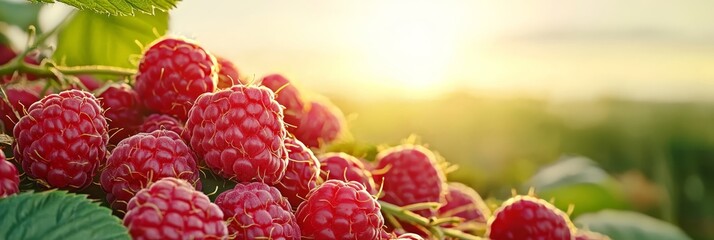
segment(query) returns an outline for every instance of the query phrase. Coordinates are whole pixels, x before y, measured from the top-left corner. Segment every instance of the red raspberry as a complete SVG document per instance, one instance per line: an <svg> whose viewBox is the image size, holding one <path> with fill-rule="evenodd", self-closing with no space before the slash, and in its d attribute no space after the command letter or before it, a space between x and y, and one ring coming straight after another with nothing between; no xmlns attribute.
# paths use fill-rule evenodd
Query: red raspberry
<svg viewBox="0 0 714 240"><path fill-rule="evenodd" d="M220 89L228 88L236 84L241 84L238 71L234 64L229 60L220 56L216 56L217 62L219 65L218 80L217 87Z"/></svg>
<svg viewBox="0 0 714 240"><path fill-rule="evenodd" d="M100 88L102 86L99 81L94 77L91 75L78 75L76 76L79 80L89 91L93 91ZM78 87L74 89L80 89Z"/></svg>
<svg viewBox="0 0 714 240"><path fill-rule="evenodd" d="M334 179L345 181L354 181L360 183L365 186L365 189L372 194L376 194L375 184L370 173L359 159L345 153L328 153L319 157L321 173L321 178L325 180Z"/></svg>
<svg viewBox="0 0 714 240"><path fill-rule="evenodd" d="M490 210L477 192L464 184L453 182L448 184L448 191L446 195L444 204L438 211L438 215L441 217L458 217L463 219L465 223L472 223L486 224L491 213Z"/></svg>
<svg viewBox="0 0 714 240"><path fill-rule="evenodd" d="M110 85L98 95L100 102L105 110L104 115L108 120L111 134L110 142L114 144L136 133L138 129L138 126L142 124L141 113L141 108L138 96L136 92L129 85L120 83Z"/></svg>
<svg viewBox="0 0 714 240"><path fill-rule="evenodd" d="M300 141L293 138L285 138L285 144L288 154L289 161L284 176L281 181L277 184L275 186L283 195L287 197L291 205L295 208L304 201L310 191L316 187L318 182L320 170L320 164L310 149L304 146Z"/></svg>
<svg viewBox="0 0 714 240"><path fill-rule="evenodd" d="M223 213L216 204L211 203L208 197L200 191L194 190L190 184L183 180L169 177L162 179L139 191L128 203L128 210L123 220L124 224L128 229L133 239L137 240L142 239L224 239L228 236L226 226L223 220Z"/></svg>
<svg viewBox="0 0 714 240"><path fill-rule="evenodd" d="M384 221L379 203L360 183L352 181L348 182L337 180L329 180L310 192L306 201L297 208L296 216L304 237L312 239L378 239L384 225Z"/></svg>
<svg viewBox="0 0 714 240"><path fill-rule="evenodd" d="M382 187L384 195L381 200L400 206L426 202L442 202L446 191L445 177L437 165L436 156L429 150L421 146L406 144L400 146L394 147L381 152L377 155L377 166L373 177L377 185ZM426 218L435 216L435 211L426 209L414 212ZM408 231L411 232L424 233L420 229L412 225L406 223L401 225Z"/></svg>
<svg viewBox="0 0 714 240"><path fill-rule="evenodd" d="M19 192L19 175L17 170L15 166L10 162L6 160L4 153L0 150L0 199L17 193Z"/></svg>
<svg viewBox="0 0 714 240"><path fill-rule="evenodd" d="M270 184L275 184L283 177L287 163L287 154L284 143L286 132L282 119L283 115L281 106L275 101L273 92L266 88L240 85L234 85L233 87L215 92L201 95L190 110L186 128L190 137L190 144L196 153L201 156L211 170L224 177L240 182L259 181Z"/></svg>
<svg viewBox="0 0 714 240"><path fill-rule="evenodd" d="M302 116L297 128L292 133L307 146L313 148L318 148L333 141L338 137L344 126L344 118L341 111L336 107L328 103L316 102L309 102L307 108L307 113Z"/></svg>
<svg viewBox="0 0 714 240"><path fill-rule="evenodd" d="M388 240L397 239L397 235L395 233L387 231L386 229L381 229L379 235L377 239L382 240Z"/></svg>
<svg viewBox="0 0 714 240"><path fill-rule="evenodd" d="M168 177L173 177L185 180L200 190L201 186L196 160L192 152L179 135L174 132L166 130L157 130L151 133L139 133L121 141L112 152L107 161L107 165L101 174L100 182L103 189L107 194L107 200L115 210L125 211L126 203L134 194L154 181Z"/></svg>
<svg viewBox="0 0 714 240"><path fill-rule="evenodd" d="M136 77L135 88L147 109L160 113L172 115L182 120L186 119L189 109L196 98L203 93L212 92L216 89L218 69L215 58L196 43L184 39L172 38L164 38L152 45L144 54L141 60Z"/></svg>
<svg viewBox="0 0 714 240"><path fill-rule="evenodd" d="M77 90L68 90L55 94L51 94L30 106L28 115L21 118L13 130L16 140L14 155L22 165L24 172L41 184L47 187L60 188L84 188L90 184L98 168L105 158L108 139L107 123L98 100L90 93Z"/></svg>
<svg viewBox="0 0 714 240"><path fill-rule="evenodd" d="M8 44L0 44L0 65L3 65L9 62L14 58L18 55L17 54Z"/></svg>
<svg viewBox="0 0 714 240"><path fill-rule="evenodd" d="M290 81L281 75L277 74L273 74L264 77L260 83L275 92L277 96L276 99L281 105L285 107L284 114L284 121L287 125L286 128L293 131L300 123L300 119L303 115L305 110L305 105L302 97L296 86L290 83Z"/></svg>
<svg viewBox="0 0 714 240"><path fill-rule="evenodd" d="M223 192L216 198L215 202L225 214L225 220L228 221L228 229L232 237L236 239L300 239L300 229L293 214L289 203L276 188L267 185L259 182L251 183L240 183L236 185L234 189Z"/></svg>
<svg viewBox="0 0 714 240"><path fill-rule="evenodd" d="M2 121L4 125L6 133L11 133L15 125L18 121L18 117L14 111L18 113L20 117L26 115L26 110L30 107L32 103L39 101L38 94L28 89L20 88L6 88L5 93L10 103L10 107L4 100L0 100L0 114L2 114Z"/></svg>
<svg viewBox="0 0 714 240"><path fill-rule="evenodd" d="M9 62L13 59L17 57L17 53L15 53L13 49L8 45L0 44L0 65L3 65ZM27 54L23 60L26 63L32 65L39 65L40 63L39 56L38 52L32 52ZM1 83L7 83L13 80L13 77L15 73L11 73L11 74L0 76ZM32 81L37 79L36 75L30 74L21 74L20 76L24 76L28 80Z"/></svg>
<svg viewBox="0 0 714 240"><path fill-rule="evenodd" d="M139 131L148 133L152 132L156 130L161 130L163 129L175 132L180 135L184 132L184 127L182 123L177 119L168 115L158 114L150 114L139 127Z"/></svg>
<svg viewBox="0 0 714 240"><path fill-rule="evenodd" d="M568 219L567 215L544 200L528 196L516 196L504 202L489 221L486 236L494 240L521 239L519 240L540 239L551 239L556 240L563 239L572 240L572 225Z"/></svg>

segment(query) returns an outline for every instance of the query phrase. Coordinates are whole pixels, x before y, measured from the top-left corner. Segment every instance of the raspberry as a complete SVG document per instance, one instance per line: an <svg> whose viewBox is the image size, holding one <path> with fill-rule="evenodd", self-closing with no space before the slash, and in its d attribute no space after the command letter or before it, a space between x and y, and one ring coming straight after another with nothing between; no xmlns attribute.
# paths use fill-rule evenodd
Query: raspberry
<svg viewBox="0 0 714 240"><path fill-rule="evenodd" d="M110 130L113 134L110 139L111 143L115 144L124 139L136 133L141 122L141 109L137 93L128 84L117 84L119 83L110 85L98 95L98 97L102 106L105 110L104 115L108 119Z"/></svg>
<svg viewBox="0 0 714 240"><path fill-rule="evenodd" d="M283 195L287 197L291 205L295 208L304 201L310 191L316 187L318 182L320 170L320 164L310 149L304 146L300 141L293 138L286 138L285 144L288 154L289 161L284 176L281 181L277 184L275 186Z"/></svg>
<svg viewBox="0 0 714 240"><path fill-rule="evenodd" d="M454 182L448 184L448 191L445 197L445 203L438 211L438 215L441 217L458 217L463 219L465 223L472 223L486 224L491 213L490 210L477 192L463 184Z"/></svg>
<svg viewBox="0 0 714 240"><path fill-rule="evenodd" d="M228 229L232 237L236 239L300 239L300 229L293 214L289 203L276 188L267 185L259 182L251 183L240 183L236 185L234 189L223 192L216 198L215 202L225 214L225 220L228 221Z"/></svg>
<svg viewBox="0 0 714 240"><path fill-rule="evenodd" d="M184 132L184 127L182 123L177 119L168 115L158 114L150 114L139 127L139 131L148 133L152 132L156 130L161 130L163 129L175 132L180 135Z"/></svg>
<svg viewBox="0 0 714 240"><path fill-rule="evenodd" d="M438 167L435 154L429 150L421 146L406 144L400 146L394 147L381 152L377 155L377 166L373 177L377 185L382 187L384 195L381 200L400 206L426 202L442 202L446 191L445 177ZM414 212L424 217L434 217L435 211L425 209ZM405 230L411 232L424 233L420 229L412 225L404 223L403 226Z"/></svg>
<svg viewBox="0 0 714 240"><path fill-rule="evenodd" d="M6 160L4 153L0 150L0 199L17 193L19 192L19 177L18 172L16 168L13 164Z"/></svg>
<svg viewBox="0 0 714 240"><path fill-rule="evenodd" d="M297 128L292 133L307 146L313 148L319 148L324 145L333 141L338 137L343 128L344 120L341 111L337 108L326 103L318 102L309 102L307 108L307 112L303 115Z"/></svg>
<svg viewBox="0 0 714 240"><path fill-rule="evenodd" d="M201 186L196 160L186 143L174 132L166 130L157 130L151 133L139 133L121 141L112 152L107 161L107 165L101 174L100 180L102 188L107 194L107 200L115 210L125 211L126 203L134 194L154 181L168 177L173 177L185 180L200 190Z"/></svg>
<svg viewBox="0 0 714 240"><path fill-rule="evenodd" d="M382 229L381 229L379 233L379 235L377 239L382 240L389 240L396 239L397 237L397 235L395 233L387 231L388 230Z"/></svg>
<svg viewBox="0 0 714 240"><path fill-rule="evenodd" d="M214 57L197 44L184 39L172 38L164 38L152 45L144 54L141 60L136 77L135 88L146 108L156 112L175 116L179 119L185 120L188 112L195 99L203 93L212 92L216 89L217 79L217 64Z"/></svg>
<svg viewBox="0 0 714 240"><path fill-rule="evenodd" d="M101 85L97 79L91 75L78 75L76 76L79 80L89 91L93 91L100 88L102 86ZM79 88L74 88L77 89L81 89Z"/></svg>
<svg viewBox="0 0 714 240"><path fill-rule="evenodd" d="M510 239L520 239L524 240L533 239L551 239L555 240L564 239L572 239L572 225L568 219L567 215L544 200L528 196L516 196L503 203L500 208L496 210L493 217L489 221L486 236L493 240Z"/></svg>
<svg viewBox="0 0 714 240"><path fill-rule="evenodd" d="M305 107L302 97L298 89L287 79L281 75L277 74L273 74L267 76L262 79L261 84L274 91L277 95L276 99L281 105L285 107L284 114L284 121L287 125L286 128L293 131L300 123L300 118L303 116Z"/></svg>
<svg viewBox="0 0 714 240"><path fill-rule="evenodd" d="M26 109L29 108L32 103L39 101L38 94L28 89L20 88L6 88L5 93L10 103L10 107L4 100L0 100L0 114L2 114L2 121L4 125L6 133L11 133L15 125L18 121L18 117L13 110L13 109L18 113L20 117L24 116L26 113Z"/></svg>
<svg viewBox="0 0 714 240"><path fill-rule="evenodd" d="M296 216L304 237L311 239L377 239L381 234L384 222L379 203L360 183L352 181L348 182L337 180L328 180L310 193L306 201L297 208Z"/></svg>
<svg viewBox="0 0 714 240"><path fill-rule="evenodd" d="M190 138L190 144L196 153L201 156L211 170L221 176L240 182L259 181L270 184L275 184L283 177L288 160L284 142L286 132L282 119L283 115L281 106L275 101L273 92L266 88L240 85L235 85L230 88L201 95L196 101L189 113L189 118L186 124L186 130Z"/></svg>
<svg viewBox="0 0 714 240"><path fill-rule="evenodd" d="M25 173L30 177L46 187L63 188L84 188L91 183L98 167L105 159L108 138L107 123L98 100L88 92L76 90L69 90L46 96L41 100L31 105L26 116L22 117L14 128L14 135L16 139L14 150L14 156L21 163Z"/></svg>
<svg viewBox="0 0 714 240"><path fill-rule="evenodd" d="M128 203L128 210L123 220L124 224L128 229L133 239L137 240L142 239L225 239L227 235L227 229L223 219L224 214L216 204L211 203L208 197L200 191L195 191L187 181L168 177L162 179L139 191Z"/></svg>
<svg viewBox="0 0 714 240"><path fill-rule="evenodd" d="M236 84L241 84L238 71L234 64L229 60L219 56L216 56L217 62L219 65L218 80L217 87L220 89L228 88Z"/></svg>
<svg viewBox="0 0 714 240"><path fill-rule="evenodd" d="M17 56L13 49L9 45L0 44L0 65L3 65L9 62ZM23 60L26 63L32 65L39 65L40 63L39 56L38 52L32 52L27 54ZM7 83L13 80L14 73L0 76L0 83ZM28 80L35 80L38 78L32 74L24 74L24 73L17 76L24 76Z"/></svg>
<svg viewBox="0 0 714 240"><path fill-rule="evenodd" d="M370 173L359 159L345 153L328 153L319 157L321 173L321 178L325 180L334 179L345 181L354 181L360 183L365 186L365 189L372 194L376 194L375 184Z"/></svg>

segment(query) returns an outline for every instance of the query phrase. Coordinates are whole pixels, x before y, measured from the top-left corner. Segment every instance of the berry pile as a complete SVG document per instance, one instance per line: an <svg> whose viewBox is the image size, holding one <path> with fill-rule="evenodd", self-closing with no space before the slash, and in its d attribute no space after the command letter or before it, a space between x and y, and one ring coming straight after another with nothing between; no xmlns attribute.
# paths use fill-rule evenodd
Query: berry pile
<svg viewBox="0 0 714 240"><path fill-rule="evenodd" d="M253 82L242 78L234 64L226 58L216 57L197 43L183 38L164 37L149 46L142 56L136 75L127 81L105 83L87 75L73 76L76 81L48 89L36 84L43 79L20 73L2 77L6 99L0 103L4 132L14 137L12 162L0 153L0 199L18 193L21 178L36 183L40 190L58 188L80 193L94 183L99 184L101 195L136 239L430 239L441 233L454 238L482 234L491 239L569 239L602 235L575 229L566 214L535 196L514 196L493 213L478 193L464 184L448 182L444 171L445 161L424 145L406 143L381 150L373 160L343 152L327 152L328 146L347 136L345 119L339 108L323 98L312 98L283 75L273 74ZM0 64L16 55L11 49L0 47ZM219 186L204 187L209 175L220 182Z"/></svg>

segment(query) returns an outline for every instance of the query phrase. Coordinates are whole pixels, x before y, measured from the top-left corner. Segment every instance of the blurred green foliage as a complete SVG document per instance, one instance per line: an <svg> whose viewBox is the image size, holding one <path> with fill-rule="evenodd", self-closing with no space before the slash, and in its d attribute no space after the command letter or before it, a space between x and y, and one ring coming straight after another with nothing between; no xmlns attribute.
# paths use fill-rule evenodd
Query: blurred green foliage
<svg viewBox="0 0 714 240"><path fill-rule="evenodd" d="M594 160L611 175L607 188L618 188L625 196L597 196L610 199L606 201L590 201L591 205L576 207L576 214L613 205L622 208L629 206L636 210L679 225L694 239L714 239L714 229L709 228L714 222L714 190L714 176L706 174L714 170L714 103L686 102L643 102L606 98L594 101L566 101L558 102L535 98L503 97L481 97L464 93L455 93L442 98L427 100L396 100L362 101L332 98L348 116L351 131L362 151L372 155L373 149L365 146L380 144L396 144L411 134L419 134L424 142L451 162L460 165L459 169L449 175L449 180L467 183L486 197L508 198L512 189L519 189L521 193L538 169L559 159L564 155L582 155ZM555 203L561 207L569 201L583 201L583 191L575 191L571 189L545 195L560 195ZM627 204L621 205L618 199L626 199Z"/></svg>

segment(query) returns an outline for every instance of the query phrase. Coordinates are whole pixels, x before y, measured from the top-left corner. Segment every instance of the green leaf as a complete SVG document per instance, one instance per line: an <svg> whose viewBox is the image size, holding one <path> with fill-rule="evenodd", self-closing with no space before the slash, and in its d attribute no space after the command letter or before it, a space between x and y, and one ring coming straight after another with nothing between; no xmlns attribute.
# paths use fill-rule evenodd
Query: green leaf
<svg viewBox="0 0 714 240"><path fill-rule="evenodd" d="M38 17L40 9L42 5L40 4L35 4L19 2L4 1L0 1L0 22L4 22L9 24L18 26L22 30L27 30L30 25L39 26L38 21Z"/></svg>
<svg viewBox="0 0 714 240"><path fill-rule="evenodd" d="M81 11L76 13L65 28L58 35L58 46L53 58L60 63L68 66L89 65L104 65L131 68L137 67L129 60L133 57L138 58L142 51L137 42L146 46L159 37L165 34L168 27L168 13L159 13L153 16L144 14L138 14L134 17L124 16L109 16L87 11Z"/></svg>
<svg viewBox="0 0 714 240"><path fill-rule="evenodd" d="M130 239L128 232L119 219L111 214L111 210L100 206L96 203L87 199L85 195L70 194L64 191L49 191L47 192L35 193L31 192L0 199L0 239L112 239Z"/></svg>
<svg viewBox="0 0 714 240"><path fill-rule="evenodd" d="M527 187L534 187L538 196L544 199L554 199L554 205L560 209L568 209L571 203L574 207L571 217L576 217L584 213L598 211L604 209L627 209L628 205L626 199L619 186L617 181L606 172L600 168L591 160L584 157L567 157L560 160L554 164L540 169L528 182Z"/></svg>
<svg viewBox="0 0 714 240"><path fill-rule="evenodd" d="M165 12L175 7L180 0L56 0L28 0L32 2L43 2L48 3L61 2L75 7L81 9L88 9L97 13L114 15L115 16L133 16L136 10L143 13L152 15L156 13L156 9Z"/></svg>
<svg viewBox="0 0 714 240"><path fill-rule="evenodd" d="M679 228L667 222L636 212L609 210L605 210L597 213L593 213L580 216L574 222L578 227L601 233L607 235L612 239L637 239L660 240L687 240L691 239Z"/></svg>

